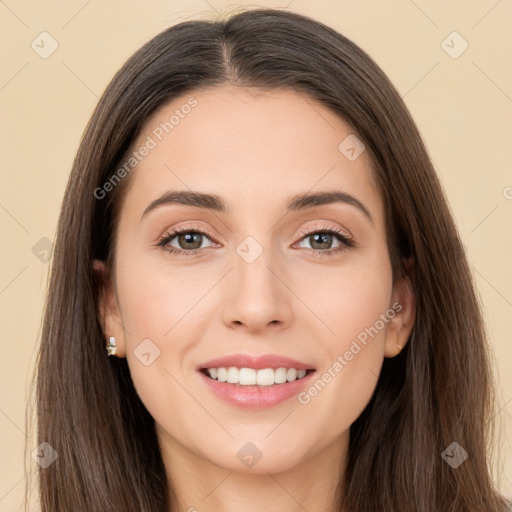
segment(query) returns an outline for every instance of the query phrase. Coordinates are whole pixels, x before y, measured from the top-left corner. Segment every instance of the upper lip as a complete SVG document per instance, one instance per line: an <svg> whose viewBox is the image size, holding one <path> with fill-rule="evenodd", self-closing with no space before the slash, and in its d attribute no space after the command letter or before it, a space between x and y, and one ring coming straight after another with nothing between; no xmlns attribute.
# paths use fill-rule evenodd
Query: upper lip
<svg viewBox="0 0 512 512"><path fill-rule="evenodd" d="M230 367L245 368L262 369L269 368L278 368L282 367L302 370L314 369L313 366L285 356L274 354L267 354L259 356L253 356L245 354L234 354L215 359L202 363L197 370L212 368Z"/></svg>

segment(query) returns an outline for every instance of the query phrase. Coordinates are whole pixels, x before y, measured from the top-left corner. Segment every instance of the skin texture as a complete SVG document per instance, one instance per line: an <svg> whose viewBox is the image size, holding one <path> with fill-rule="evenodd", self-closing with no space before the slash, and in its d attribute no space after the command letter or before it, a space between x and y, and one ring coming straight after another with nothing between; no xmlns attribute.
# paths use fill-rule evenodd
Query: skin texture
<svg viewBox="0 0 512 512"><path fill-rule="evenodd" d="M174 100L156 112L141 131L137 147L193 95L198 103L137 166L121 210L115 256L117 267L101 299L100 314L106 337L115 336L118 346L117 357L127 357L132 379L142 401L155 420L164 463L184 510L236 512L240 510L293 511L305 510L332 511L335 488L344 471L350 427L371 398L384 357L394 357L406 343L414 322L415 302L408 279L402 278L393 283L386 239L383 203L372 177L371 165L366 151L350 162L337 148L352 131L350 126L316 100L286 89L262 92L229 86L200 90ZM308 404L300 404L296 397L264 410L242 409L220 400L208 390L196 368L207 360L236 353L285 355L310 364L320 377L345 352L360 333L374 324L398 301L401 309ZM180 189L212 193L224 197L228 212L214 212L192 206L162 205L140 220L146 206L166 191ZM339 189L357 198L371 214L373 223L353 205L336 203L285 214L286 200L294 194ZM178 225L208 231L212 236L201 236L196 246L204 247L197 257L172 254L155 244ZM356 246L326 255L343 244L333 235L332 241L315 246L312 236L299 234L302 228L325 233L325 227L337 227L352 237ZM235 250L248 235L255 239L264 252L249 264ZM161 355L146 367L133 352L147 338L159 348ZM236 454L249 441L262 453L261 459L248 469ZM176 236L168 245L190 251L187 247ZM95 261L97 272L106 272L103 262Z"/></svg>

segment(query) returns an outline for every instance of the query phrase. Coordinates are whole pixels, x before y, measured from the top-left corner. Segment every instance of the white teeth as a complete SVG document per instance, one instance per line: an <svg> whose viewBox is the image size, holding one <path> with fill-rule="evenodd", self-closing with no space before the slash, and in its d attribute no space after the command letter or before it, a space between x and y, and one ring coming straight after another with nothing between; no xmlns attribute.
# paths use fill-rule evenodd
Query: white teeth
<svg viewBox="0 0 512 512"><path fill-rule="evenodd" d="M277 384L281 384L286 382L287 380L287 369L285 368L278 368L275 372L275 383Z"/></svg>
<svg viewBox="0 0 512 512"><path fill-rule="evenodd" d="M255 385L262 386L270 386L276 384L281 384L294 381L306 377L307 370L297 370L293 368L287 368L281 367L276 369L270 368L260 369L229 367L221 367L219 368L211 368L207 369L207 373L211 378L220 382L226 382L243 386Z"/></svg>
<svg viewBox="0 0 512 512"><path fill-rule="evenodd" d="M227 367L227 382L233 384L237 384L239 380L239 372L237 368L233 367L229 367L228 369Z"/></svg>
<svg viewBox="0 0 512 512"><path fill-rule="evenodd" d="M287 370L287 381L290 382L296 380L297 376L297 370L293 369L295 368L291 368Z"/></svg>
<svg viewBox="0 0 512 512"><path fill-rule="evenodd" d="M219 382L226 382L227 378L227 372L226 368L218 368L217 371L217 378Z"/></svg>
<svg viewBox="0 0 512 512"><path fill-rule="evenodd" d="M259 372L253 369L249 368L243 368L239 370L239 377L238 381L240 385L255 385L257 382L257 377L259 378ZM239 369L233 368L233 370L237 371ZM260 384L260 382L257 383Z"/></svg>
<svg viewBox="0 0 512 512"><path fill-rule="evenodd" d="M268 368L266 369L262 369L257 371L257 374L256 383L261 386L264 385L268 386L269 385L273 385L275 382L275 372L272 368ZM253 371L256 373L255 369ZM241 372L244 370L243 368Z"/></svg>

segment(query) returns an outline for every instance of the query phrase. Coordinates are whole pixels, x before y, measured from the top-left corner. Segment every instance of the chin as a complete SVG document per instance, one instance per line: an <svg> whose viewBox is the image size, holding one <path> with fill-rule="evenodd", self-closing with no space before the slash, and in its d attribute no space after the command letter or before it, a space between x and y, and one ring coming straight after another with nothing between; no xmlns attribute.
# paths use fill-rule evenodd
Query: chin
<svg viewBox="0 0 512 512"><path fill-rule="evenodd" d="M256 438L254 441L240 440L231 440L230 446L219 447L214 449L214 453L204 453L203 457L214 464L227 470L241 473L256 474L277 473L288 470L302 463L306 454L296 452L295 444L285 448L281 442L272 443L269 439L258 441Z"/></svg>

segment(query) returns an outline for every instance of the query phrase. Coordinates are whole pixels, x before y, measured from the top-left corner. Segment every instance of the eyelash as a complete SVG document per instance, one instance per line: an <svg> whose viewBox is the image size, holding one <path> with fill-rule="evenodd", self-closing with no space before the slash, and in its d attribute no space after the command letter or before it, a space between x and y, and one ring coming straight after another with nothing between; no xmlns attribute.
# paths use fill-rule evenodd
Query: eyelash
<svg viewBox="0 0 512 512"><path fill-rule="evenodd" d="M345 233L335 226L325 226L311 230L302 230L299 234L301 237L299 241L308 236L315 234L325 233L332 234L342 243L338 248L326 250L308 249L316 256L322 257L325 256L331 256L345 250L355 247L356 245L352 239L348 237ZM205 248L186 250L179 249L172 247L167 247L167 244L177 235L184 233L189 233L200 234L212 239L214 238L209 232L193 227L186 226L177 228L166 234L157 242L156 246L160 247L168 253L176 255L183 255L188 257L193 256L199 256Z"/></svg>

